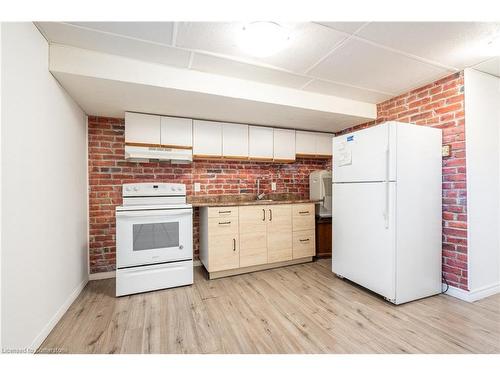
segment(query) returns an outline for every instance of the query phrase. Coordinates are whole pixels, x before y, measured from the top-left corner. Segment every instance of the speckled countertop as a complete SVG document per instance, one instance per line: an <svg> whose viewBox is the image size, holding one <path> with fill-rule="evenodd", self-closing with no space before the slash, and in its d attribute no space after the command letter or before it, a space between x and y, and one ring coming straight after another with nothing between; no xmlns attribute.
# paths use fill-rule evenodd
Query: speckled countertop
<svg viewBox="0 0 500 375"><path fill-rule="evenodd" d="M305 199L300 195L292 193L274 193L272 194L266 194L262 200L257 200L255 195L251 194L207 196L191 196L187 198L187 203L191 203L193 207L213 207L232 206L255 205L285 204L304 203L313 203L320 202L317 200Z"/></svg>

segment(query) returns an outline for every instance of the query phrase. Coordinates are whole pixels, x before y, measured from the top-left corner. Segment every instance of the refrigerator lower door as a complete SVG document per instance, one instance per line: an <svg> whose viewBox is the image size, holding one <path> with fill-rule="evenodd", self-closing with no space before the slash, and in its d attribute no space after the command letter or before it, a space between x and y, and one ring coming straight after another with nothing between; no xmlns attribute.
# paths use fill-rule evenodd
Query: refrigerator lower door
<svg viewBox="0 0 500 375"><path fill-rule="evenodd" d="M333 185L334 193L332 230L333 234L332 268L333 272L383 296L390 301L395 302L395 265L396 261L395 238L395 204L396 182L383 182L381 183L342 183Z"/></svg>

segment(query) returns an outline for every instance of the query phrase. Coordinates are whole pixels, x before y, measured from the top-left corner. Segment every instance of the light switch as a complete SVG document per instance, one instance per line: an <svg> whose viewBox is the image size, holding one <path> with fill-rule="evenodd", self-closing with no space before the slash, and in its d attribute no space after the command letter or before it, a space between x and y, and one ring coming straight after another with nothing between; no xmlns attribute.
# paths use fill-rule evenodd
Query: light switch
<svg viewBox="0 0 500 375"><path fill-rule="evenodd" d="M272 182L271 187L272 191L276 191L276 182Z"/></svg>
<svg viewBox="0 0 500 375"><path fill-rule="evenodd" d="M194 192L200 192L201 190L201 186L199 182L195 182L194 185Z"/></svg>

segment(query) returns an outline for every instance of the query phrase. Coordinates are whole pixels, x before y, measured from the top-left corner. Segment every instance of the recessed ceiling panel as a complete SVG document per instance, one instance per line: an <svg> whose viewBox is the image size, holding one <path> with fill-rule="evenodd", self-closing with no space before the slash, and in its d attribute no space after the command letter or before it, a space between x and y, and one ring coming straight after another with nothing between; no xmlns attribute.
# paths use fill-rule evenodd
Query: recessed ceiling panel
<svg viewBox="0 0 500 375"><path fill-rule="evenodd" d="M293 88L301 88L310 78L278 70L244 63L215 56L198 53L195 53L191 68L200 71L260 82Z"/></svg>
<svg viewBox="0 0 500 375"><path fill-rule="evenodd" d="M449 67L454 67L460 70L464 68L478 63L486 59L491 51L488 51L488 44L495 35L500 37L500 23L458 22L375 22L369 24L359 32L359 36L383 45L434 61Z"/></svg>
<svg viewBox="0 0 500 375"><path fill-rule="evenodd" d="M330 82L318 80L312 80L303 90L329 95L332 95L376 104L395 96L394 94L390 94L367 90Z"/></svg>
<svg viewBox="0 0 500 375"><path fill-rule="evenodd" d="M147 41L169 45L171 46L173 30L173 22L69 22L71 24L100 31L108 32L129 37L141 39Z"/></svg>
<svg viewBox="0 0 500 375"><path fill-rule="evenodd" d="M260 58L249 55L241 49L239 43L244 23L220 23L198 22L179 23L176 45L186 48L233 56L255 62L268 64L299 73L303 72L334 48L338 43L345 39L345 34L314 23L282 24L289 31L290 41L284 49L271 56Z"/></svg>
<svg viewBox="0 0 500 375"><path fill-rule="evenodd" d="M400 93L424 82L430 82L448 74L450 71L422 62L359 40L351 39L313 69L310 74L319 78L342 83L347 83L351 85L384 92Z"/></svg>
<svg viewBox="0 0 500 375"><path fill-rule="evenodd" d="M51 42L73 46L96 51L123 56L145 61L163 64L178 67L188 67L190 52L156 44L148 43L128 38L86 29L68 24L62 23L42 22L37 24L43 31L46 36Z"/></svg>
<svg viewBox="0 0 500 375"><path fill-rule="evenodd" d="M482 72L490 74L495 76L500 77L500 57L495 57L488 60L478 64L473 67L473 68ZM500 86L499 89L500 91Z"/></svg>
<svg viewBox="0 0 500 375"><path fill-rule="evenodd" d="M315 22L315 23L340 31L351 34L355 33L362 26L367 24L367 22L326 22L320 21L322 22Z"/></svg>

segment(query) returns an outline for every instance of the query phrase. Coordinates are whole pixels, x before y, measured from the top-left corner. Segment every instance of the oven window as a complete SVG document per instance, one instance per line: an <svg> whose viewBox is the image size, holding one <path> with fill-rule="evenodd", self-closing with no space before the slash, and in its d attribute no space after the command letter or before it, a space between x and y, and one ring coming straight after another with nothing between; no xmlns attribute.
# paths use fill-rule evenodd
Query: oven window
<svg viewBox="0 0 500 375"><path fill-rule="evenodd" d="M179 222L170 222L168 223L135 224L133 224L133 251L149 250L161 248L179 247Z"/></svg>

